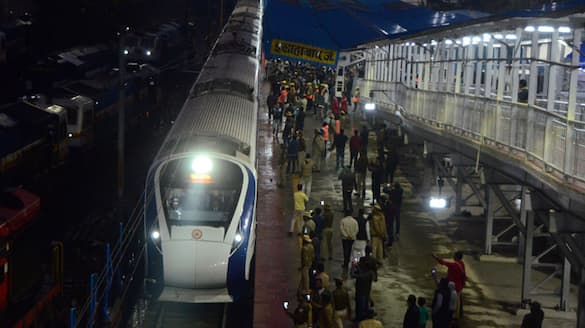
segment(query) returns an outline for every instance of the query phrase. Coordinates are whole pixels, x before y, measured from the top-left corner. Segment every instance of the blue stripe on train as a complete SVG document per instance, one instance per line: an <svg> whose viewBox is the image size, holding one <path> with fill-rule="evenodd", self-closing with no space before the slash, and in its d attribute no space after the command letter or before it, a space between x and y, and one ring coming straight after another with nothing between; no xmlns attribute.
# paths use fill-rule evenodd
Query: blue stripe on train
<svg viewBox="0 0 585 328"><path fill-rule="evenodd" d="M249 181L244 202L242 214L240 218L240 225L243 230L241 231L243 239L241 245L237 251L230 257L228 266L227 281L228 291L236 302L244 293L249 284L245 281L245 274L246 256L248 252L254 250L248 250L248 243L252 229L254 228L254 211L256 199L256 182L253 173L246 167L247 174L248 172ZM244 225L247 221L248 225Z"/></svg>

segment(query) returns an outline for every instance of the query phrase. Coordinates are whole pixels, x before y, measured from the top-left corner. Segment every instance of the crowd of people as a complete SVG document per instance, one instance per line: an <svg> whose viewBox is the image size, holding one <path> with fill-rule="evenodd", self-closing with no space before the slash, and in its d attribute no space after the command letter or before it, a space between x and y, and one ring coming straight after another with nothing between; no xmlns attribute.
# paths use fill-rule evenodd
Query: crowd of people
<svg viewBox="0 0 585 328"><path fill-rule="evenodd" d="M294 310L288 308L288 302L285 310L297 327L339 328L356 326L360 328L383 327L382 323L375 318L374 303L371 296L372 285L378 278L378 271L394 242L400 239L400 218L403 196L401 184L394 179L399 160L399 153L395 143L397 135L385 126L370 126L358 123L361 109L359 88L343 92L341 97L334 96L334 71L282 62L274 62L268 76L272 91L267 98L268 114L271 121L274 139L280 146L278 185L283 186L292 180L292 174L300 178L293 194L294 214L290 223L289 236L298 240L300 259L297 305ZM408 296L403 328L426 327L428 321L436 328L457 327L458 319L463 315L463 302L462 291L465 285L466 275L462 252L456 252L452 262L433 256L439 264L447 267L447 276L441 278L433 268L432 276L437 286L429 305L424 297ZM343 203L342 208L332 208L332 204L322 202L309 211L314 174L325 170L328 162L331 167L335 162L335 172L340 181ZM330 276L325 270L325 263L333 259L333 244L341 243L343 251L343 263L340 277L334 278L334 286L330 286ZM320 128L314 129L310 140L305 140L305 118L312 115ZM367 210L365 204L367 172L371 174L372 199ZM375 136L375 153L367 153L371 131ZM347 286L352 279L354 284L353 307ZM340 241L333 241L334 224L339 226ZM333 213L338 210L344 213L338 222ZM349 149L349 161L345 157L346 149Z"/></svg>

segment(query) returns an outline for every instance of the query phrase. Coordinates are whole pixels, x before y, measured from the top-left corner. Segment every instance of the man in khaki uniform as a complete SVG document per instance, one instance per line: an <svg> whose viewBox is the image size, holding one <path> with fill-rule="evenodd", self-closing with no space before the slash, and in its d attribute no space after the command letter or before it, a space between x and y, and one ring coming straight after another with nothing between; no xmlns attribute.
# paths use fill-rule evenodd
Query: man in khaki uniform
<svg viewBox="0 0 585 328"><path fill-rule="evenodd" d="M301 177L300 182L304 187L305 194L310 198L312 183L312 176L314 164L313 160L311 158L311 154L306 153L305 158L301 164Z"/></svg>
<svg viewBox="0 0 585 328"><path fill-rule="evenodd" d="M373 256L377 261L381 263L383 259L383 241L386 235L386 228L384 216L381 209L380 204L375 204L372 215L371 231L372 245Z"/></svg>

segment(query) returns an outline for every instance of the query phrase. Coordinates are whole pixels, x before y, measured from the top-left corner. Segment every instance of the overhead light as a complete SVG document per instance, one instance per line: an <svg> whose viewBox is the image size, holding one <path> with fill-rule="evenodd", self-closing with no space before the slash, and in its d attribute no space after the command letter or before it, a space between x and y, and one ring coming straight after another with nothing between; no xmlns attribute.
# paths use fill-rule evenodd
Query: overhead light
<svg viewBox="0 0 585 328"><path fill-rule="evenodd" d="M447 45L449 45L453 44L453 41L449 39L447 39L443 42Z"/></svg>
<svg viewBox="0 0 585 328"><path fill-rule="evenodd" d="M456 40L455 43L459 45L463 44L462 43L461 40Z"/></svg>
<svg viewBox="0 0 585 328"><path fill-rule="evenodd" d="M425 43L424 42L423 47L427 47L428 45L429 44Z"/></svg>
<svg viewBox="0 0 585 328"><path fill-rule="evenodd" d="M72 133L68 133L68 137L71 138L73 137L73 134Z"/></svg>
<svg viewBox="0 0 585 328"><path fill-rule="evenodd" d="M448 203L446 198L436 198L432 197L429 201L429 204L430 208L438 209L442 209L446 208Z"/></svg>
<svg viewBox="0 0 585 328"><path fill-rule="evenodd" d="M561 33L570 33L571 31L570 27L562 26L558 28L558 32Z"/></svg>
<svg viewBox="0 0 585 328"><path fill-rule="evenodd" d="M524 30L524 31L529 32L533 32L535 31L535 27L533 26L526 26Z"/></svg>
<svg viewBox="0 0 585 328"><path fill-rule="evenodd" d="M463 37L462 42L463 46L469 45L471 42L471 38L469 37Z"/></svg>
<svg viewBox="0 0 585 328"><path fill-rule="evenodd" d="M379 49L379 46L377 45L374 46L376 47L374 48Z"/></svg>
<svg viewBox="0 0 585 328"><path fill-rule="evenodd" d="M365 105L365 109L368 110L375 110L376 108L376 107L375 103L366 103Z"/></svg>
<svg viewBox="0 0 585 328"><path fill-rule="evenodd" d="M550 26L539 26L538 28L538 32L540 32L549 33L554 32L554 27Z"/></svg>
<svg viewBox="0 0 585 328"><path fill-rule="evenodd" d="M482 39L481 38L476 36L477 37L473 37L472 39L472 43L475 44L479 43Z"/></svg>
<svg viewBox="0 0 585 328"><path fill-rule="evenodd" d="M494 34L493 37L496 39L503 39L504 36L502 34L496 33L498 34Z"/></svg>
<svg viewBox="0 0 585 328"><path fill-rule="evenodd" d="M437 45L437 41L435 40L431 40L431 45Z"/></svg>
<svg viewBox="0 0 585 328"><path fill-rule="evenodd" d="M124 49L123 52L124 55L128 55L129 54L129 50L128 49Z"/></svg>
<svg viewBox="0 0 585 328"><path fill-rule="evenodd" d="M146 56L151 56L151 51L149 50L146 51Z"/></svg>
<svg viewBox="0 0 585 328"><path fill-rule="evenodd" d="M507 34L506 36L505 34L505 39L510 40L516 40L517 38L518 37L514 34Z"/></svg>
<svg viewBox="0 0 585 328"><path fill-rule="evenodd" d="M483 36L483 41L485 42L489 42L487 41L491 40L491 35L487 33L484 33Z"/></svg>
<svg viewBox="0 0 585 328"><path fill-rule="evenodd" d="M381 32L385 35L389 35L389 33L383 29L380 29Z"/></svg>
<svg viewBox="0 0 585 328"><path fill-rule="evenodd" d="M153 231L152 231L151 235L152 239L156 240L159 239L160 235L159 231L155 230Z"/></svg>
<svg viewBox="0 0 585 328"><path fill-rule="evenodd" d="M204 156L200 156L200 157L195 158L192 163L191 167L194 172L198 174L205 174L210 172L212 168L212 163L210 159L208 157Z"/></svg>

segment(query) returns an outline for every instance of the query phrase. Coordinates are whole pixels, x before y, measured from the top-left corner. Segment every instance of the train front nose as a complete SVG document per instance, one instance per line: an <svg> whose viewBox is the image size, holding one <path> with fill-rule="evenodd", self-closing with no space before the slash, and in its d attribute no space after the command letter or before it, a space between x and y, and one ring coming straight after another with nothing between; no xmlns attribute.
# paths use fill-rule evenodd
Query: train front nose
<svg viewBox="0 0 585 328"><path fill-rule="evenodd" d="M182 240L171 240L163 243L163 253L171 256L163 256L164 266L164 278L166 286L172 286L181 288L198 289L203 289L222 288L226 286L227 273L229 257L231 246L222 242L208 241Z"/></svg>

